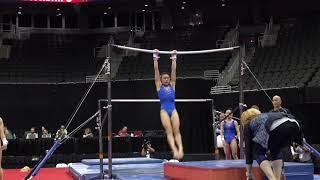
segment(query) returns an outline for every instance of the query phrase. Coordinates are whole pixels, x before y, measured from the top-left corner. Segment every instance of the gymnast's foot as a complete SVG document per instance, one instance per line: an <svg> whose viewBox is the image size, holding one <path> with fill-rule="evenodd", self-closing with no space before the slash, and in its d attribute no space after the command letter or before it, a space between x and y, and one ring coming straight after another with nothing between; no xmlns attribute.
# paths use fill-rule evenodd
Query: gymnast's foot
<svg viewBox="0 0 320 180"><path fill-rule="evenodd" d="M182 160L184 156L184 154L183 150L179 150L178 154L179 158L178 156L179 159L177 160Z"/></svg>
<svg viewBox="0 0 320 180"><path fill-rule="evenodd" d="M173 150L173 159L179 160L180 154L178 150Z"/></svg>

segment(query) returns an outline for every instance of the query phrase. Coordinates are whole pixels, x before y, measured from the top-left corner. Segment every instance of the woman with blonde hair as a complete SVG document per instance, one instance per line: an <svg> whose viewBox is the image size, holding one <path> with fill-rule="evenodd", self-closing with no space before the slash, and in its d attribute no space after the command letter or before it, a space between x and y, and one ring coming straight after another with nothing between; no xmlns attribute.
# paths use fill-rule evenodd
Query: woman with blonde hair
<svg viewBox="0 0 320 180"><path fill-rule="evenodd" d="M247 180L252 178L252 164L254 159L258 162L259 166L268 178L270 180L280 180L281 175L283 166L283 158L281 153L281 149L294 141L297 143L302 144L302 135L301 126L294 116L284 113L278 112L266 113L262 113L258 110L254 108L250 108L242 113L241 118L241 123L243 124L244 128L245 153L246 159L246 172ZM270 153L271 165L266 157L267 151L271 152Z"/></svg>

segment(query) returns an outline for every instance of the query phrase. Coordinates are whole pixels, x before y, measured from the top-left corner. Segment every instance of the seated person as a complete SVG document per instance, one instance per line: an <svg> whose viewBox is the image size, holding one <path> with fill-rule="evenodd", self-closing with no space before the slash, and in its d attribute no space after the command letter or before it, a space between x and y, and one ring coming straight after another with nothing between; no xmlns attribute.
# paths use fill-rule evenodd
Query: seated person
<svg viewBox="0 0 320 180"><path fill-rule="evenodd" d="M118 131L118 136L122 137L126 137L130 135L128 133L128 129L125 125L121 130Z"/></svg>
<svg viewBox="0 0 320 180"><path fill-rule="evenodd" d="M141 152L141 156L148 157L150 157L150 154L153 154L155 151L156 150L152 147L151 142L145 139L143 143Z"/></svg>
<svg viewBox="0 0 320 180"><path fill-rule="evenodd" d="M303 146L301 146L298 144L294 142L292 146L291 147L292 154L293 158L294 161L299 162L311 162L311 154L310 150Z"/></svg>
<svg viewBox="0 0 320 180"><path fill-rule="evenodd" d="M61 125L60 129L56 132L56 138L64 138L67 134L67 129L66 131L65 126Z"/></svg>
<svg viewBox="0 0 320 180"><path fill-rule="evenodd" d="M49 133L47 129L42 129L43 135L42 133L41 138L51 138L51 133Z"/></svg>
<svg viewBox="0 0 320 180"><path fill-rule="evenodd" d="M33 127L29 130L31 131L27 133L26 138L27 139L37 139L38 138L38 134L35 132L35 128Z"/></svg>
<svg viewBox="0 0 320 180"><path fill-rule="evenodd" d="M93 133L92 133L90 128L86 128L83 135L83 138L92 138L93 137Z"/></svg>
<svg viewBox="0 0 320 180"><path fill-rule="evenodd" d="M5 125L4 127L4 132L6 139L15 139L11 131L9 130L8 129Z"/></svg>

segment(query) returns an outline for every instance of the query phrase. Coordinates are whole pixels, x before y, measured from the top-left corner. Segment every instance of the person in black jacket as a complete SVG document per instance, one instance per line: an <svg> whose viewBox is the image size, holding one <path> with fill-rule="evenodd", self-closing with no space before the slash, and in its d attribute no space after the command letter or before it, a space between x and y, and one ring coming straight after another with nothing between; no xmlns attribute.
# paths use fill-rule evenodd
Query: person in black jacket
<svg viewBox="0 0 320 180"><path fill-rule="evenodd" d="M268 178L270 180L280 180L283 164L281 149L287 145L292 143L293 141L299 144L302 144L302 139L301 126L299 122L292 115L280 112L262 113L258 110L253 108L251 108L242 113L241 118L241 123L243 124L244 128L245 153L246 159L246 173L247 179L252 179L252 164L254 159L258 162L259 166ZM268 153L271 161L271 165L267 158Z"/></svg>
<svg viewBox="0 0 320 180"><path fill-rule="evenodd" d="M272 109L268 112L281 112L289 114L293 114L289 111L289 109L282 107L282 100L280 96L276 95L274 97L273 95L272 101L273 109ZM284 147L281 151L283 155L283 160L286 162L292 162L293 160L293 158L291 150L291 145L288 145Z"/></svg>

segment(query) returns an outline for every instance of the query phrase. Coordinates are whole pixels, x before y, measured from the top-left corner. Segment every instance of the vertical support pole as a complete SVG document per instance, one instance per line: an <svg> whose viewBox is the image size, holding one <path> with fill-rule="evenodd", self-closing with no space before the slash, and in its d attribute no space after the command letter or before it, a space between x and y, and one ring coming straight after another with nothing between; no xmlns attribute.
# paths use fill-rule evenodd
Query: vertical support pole
<svg viewBox="0 0 320 180"><path fill-rule="evenodd" d="M241 45L239 51L239 67L238 65L239 71L239 111L240 117L243 111L244 98L243 87L243 77L244 73L243 64L242 62L244 58L244 51L245 49L244 45ZM240 151L240 159L243 159L244 157L244 151L243 130L243 126L241 122L240 125L240 139L239 143Z"/></svg>
<svg viewBox="0 0 320 180"><path fill-rule="evenodd" d="M31 23L30 27L33 28L34 28L35 24L34 26L35 22L35 15L31 15Z"/></svg>
<svg viewBox="0 0 320 180"><path fill-rule="evenodd" d="M107 58L106 59L106 68L107 84L107 88L108 110L107 108L108 116L108 175L109 179L112 179L112 111L111 92L111 72L110 53L110 47L112 47L108 44L106 47Z"/></svg>
<svg viewBox="0 0 320 180"><path fill-rule="evenodd" d="M217 146L217 139L216 130L215 115L214 102L213 98L211 101L211 105L212 113L213 122L212 127L213 125L213 130L214 144L213 143L214 147L214 153L216 152Z"/></svg>
<svg viewBox="0 0 320 180"><path fill-rule="evenodd" d="M103 147L102 130L103 126L102 125L102 110L101 103L99 100L98 103L99 114L97 118L98 118L97 122L98 126L99 136L99 152L100 168L100 179L104 180L104 175L103 160L104 156L103 155ZM104 65L105 67L105 64Z"/></svg>
<svg viewBox="0 0 320 180"><path fill-rule="evenodd" d="M62 29L65 29L66 27L66 22L65 17L66 16L62 15Z"/></svg>
<svg viewBox="0 0 320 180"><path fill-rule="evenodd" d="M47 27L49 30L50 26L50 16L48 14L47 19Z"/></svg>

